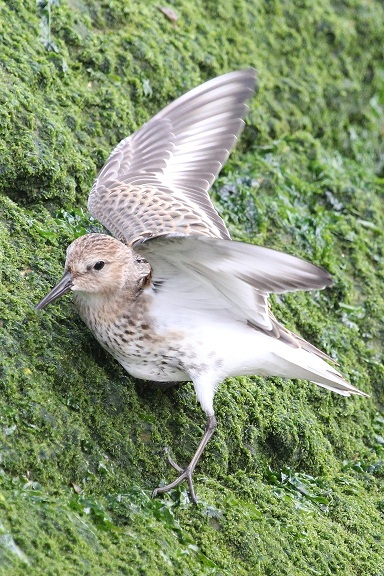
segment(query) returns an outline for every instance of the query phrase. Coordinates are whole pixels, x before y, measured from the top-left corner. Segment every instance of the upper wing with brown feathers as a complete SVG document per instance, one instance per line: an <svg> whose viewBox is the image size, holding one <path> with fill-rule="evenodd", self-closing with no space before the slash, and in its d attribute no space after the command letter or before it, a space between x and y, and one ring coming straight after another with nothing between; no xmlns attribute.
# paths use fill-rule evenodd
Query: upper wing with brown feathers
<svg viewBox="0 0 384 576"><path fill-rule="evenodd" d="M254 69L248 69L225 74L207 82L185 94L166 107L135 133L122 141L114 150L94 182L87 205L91 214L110 230L115 237L131 245L137 240L168 233L197 234L229 239L229 234L223 221L214 208L208 194L209 189L226 160L244 126L244 117L248 109L246 102L254 93L256 82Z"/></svg>

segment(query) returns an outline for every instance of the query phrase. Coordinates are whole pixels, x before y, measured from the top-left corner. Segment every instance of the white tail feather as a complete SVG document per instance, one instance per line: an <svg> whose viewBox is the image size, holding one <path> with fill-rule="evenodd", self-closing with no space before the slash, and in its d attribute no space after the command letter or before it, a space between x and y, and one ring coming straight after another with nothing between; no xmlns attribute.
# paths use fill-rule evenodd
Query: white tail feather
<svg viewBox="0 0 384 576"><path fill-rule="evenodd" d="M367 396L368 395L359 390L346 381L341 374L319 357L300 348L296 349L292 349L288 346L282 346L279 351L278 358L278 363L281 367L283 373L281 375L287 377L308 380L320 386L344 396L349 396L352 394Z"/></svg>

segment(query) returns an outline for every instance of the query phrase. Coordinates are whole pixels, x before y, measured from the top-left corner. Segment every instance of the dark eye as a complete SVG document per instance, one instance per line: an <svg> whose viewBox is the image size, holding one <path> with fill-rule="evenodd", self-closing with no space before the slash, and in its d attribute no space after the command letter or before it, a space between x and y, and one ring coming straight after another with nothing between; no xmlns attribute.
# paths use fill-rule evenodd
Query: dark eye
<svg viewBox="0 0 384 576"><path fill-rule="evenodd" d="M94 269L98 271L100 270L104 267L105 263L104 261L99 261L94 264L93 269Z"/></svg>

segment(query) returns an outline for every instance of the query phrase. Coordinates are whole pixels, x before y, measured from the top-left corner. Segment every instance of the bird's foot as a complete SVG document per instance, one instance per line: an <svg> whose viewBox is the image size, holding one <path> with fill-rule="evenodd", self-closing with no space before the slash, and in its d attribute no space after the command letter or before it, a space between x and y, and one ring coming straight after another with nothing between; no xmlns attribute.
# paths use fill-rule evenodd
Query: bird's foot
<svg viewBox="0 0 384 576"><path fill-rule="evenodd" d="M193 484L192 478L195 466L193 462L192 462L184 469L179 466L171 457L168 452L168 450L166 450L168 456L168 460L170 464L174 469L180 473L180 475L177 479L170 483L164 486L161 486L153 490L152 497L155 497L159 494L165 493L171 490L176 487L185 480L188 484L190 496L192 501L197 505L197 500Z"/></svg>
<svg viewBox="0 0 384 576"><path fill-rule="evenodd" d="M181 468L170 456L166 448L166 452L168 455L168 461L175 470L180 473L179 477L169 484L157 488L153 491L152 496L153 498L159 494L165 493L173 489L185 480L188 484L191 500L197 505L197 501L193 484L192 477L197 463L205 447L210 439L216 428L217 424L214 414L208 414L205 432L195 453L192 459L186 468Z"/></svg>

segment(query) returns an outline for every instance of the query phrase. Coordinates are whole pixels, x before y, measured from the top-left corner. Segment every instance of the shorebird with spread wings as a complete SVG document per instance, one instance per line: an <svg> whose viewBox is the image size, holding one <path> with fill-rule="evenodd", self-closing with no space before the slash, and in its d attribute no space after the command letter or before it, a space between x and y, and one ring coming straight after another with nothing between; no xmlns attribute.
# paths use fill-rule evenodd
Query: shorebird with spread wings
<svg viewBox="0 0 384 576"><path fill-rule="evenodd" d="M88 234L75 240L68 248L63 278L35 308L40 309L71 290L80 315L100 343L133 377L166 383L193 381L197 398L206 416L206 430L189 464L184 469L168 458L179 475L173 482L155 489L154 495L167 492L186 479L192 500L197 502L192 479L196 464L217 425L213 404L216 388L226 377L253 374L310 380L318 385L343 395L365 394L350 385L335 368L326 362L331 360L327 355L282 326L271 313L268 306L268 295L298 290L321 289L332 284L330 275L324 270L299 258L263 247L232 241L225 225L213 206L208 191L241 133L249 99L256 89L255 70L249 69L229 73L206 82L177 99L117 146L98 175L90 193L88 210L114 235Z"/></svg>

